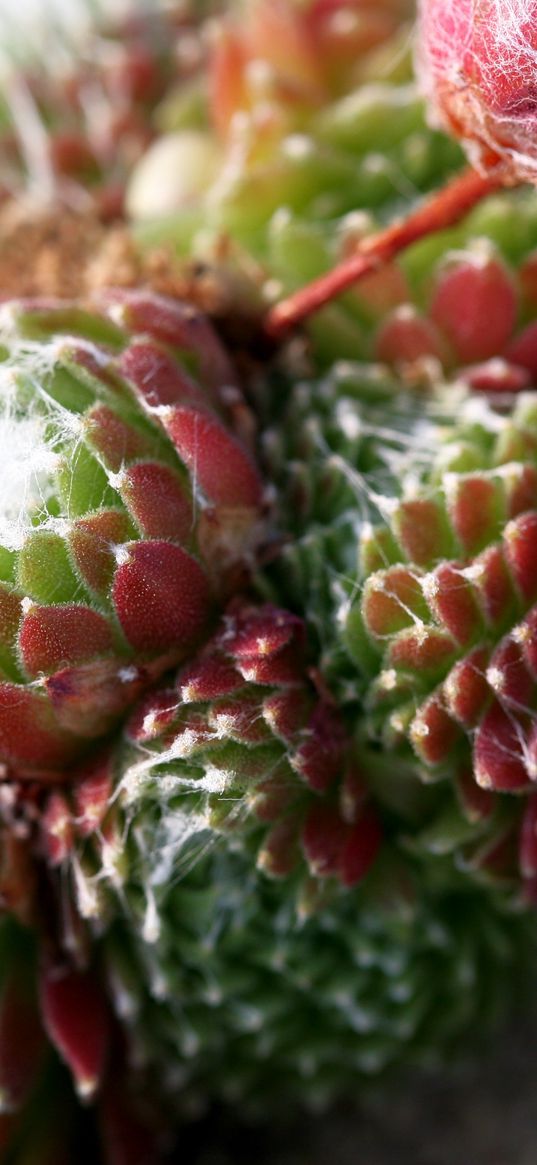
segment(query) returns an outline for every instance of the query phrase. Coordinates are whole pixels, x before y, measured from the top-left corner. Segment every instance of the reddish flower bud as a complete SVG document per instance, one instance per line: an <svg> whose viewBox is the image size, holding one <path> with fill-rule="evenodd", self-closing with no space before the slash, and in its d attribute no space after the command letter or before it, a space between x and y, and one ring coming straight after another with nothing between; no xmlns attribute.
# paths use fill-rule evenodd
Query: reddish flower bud
<svg viewBox="0 0 537 1165"><path fill-rule="evenodd" d="M507 180L516 182L535 179L537 172L536 128L537 124L537 93L535 85L535 53L537 46L537 5L534 0L421 0L418 63L424 89L435 120L463 141L473 162L485 170L498 167Z"/></svg>

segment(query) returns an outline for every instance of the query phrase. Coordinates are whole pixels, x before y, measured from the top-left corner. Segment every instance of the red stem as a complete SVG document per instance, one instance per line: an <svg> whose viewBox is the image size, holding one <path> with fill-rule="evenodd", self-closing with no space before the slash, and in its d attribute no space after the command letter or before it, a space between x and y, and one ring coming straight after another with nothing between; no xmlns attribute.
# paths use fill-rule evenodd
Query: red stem
<svg viewBox="0 0 537 1165"><path fill-rule="evenodd" d="M273 338L278 338L321 308L354 283L391 260L398 254L419 239L455 224L469 212L474 205L504 184L499 177L484 177L472 169L466 169L443 188L432 195L412 214L362 241L354 254L337 265L334 269L302 288L271 308L266 317L265 330Z"/></svg>

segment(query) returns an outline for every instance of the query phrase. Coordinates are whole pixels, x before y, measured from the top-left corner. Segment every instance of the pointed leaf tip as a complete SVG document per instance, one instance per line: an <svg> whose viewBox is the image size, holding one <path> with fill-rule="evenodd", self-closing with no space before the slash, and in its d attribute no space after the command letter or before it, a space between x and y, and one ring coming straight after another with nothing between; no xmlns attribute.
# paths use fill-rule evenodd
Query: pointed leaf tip
<svg viewBox="0 0 537 1165"><path fill-rule="evenodd" d="M103 1077L110 1037L110 1020L104 997L95 975L91 973L47 966L40 971L40 997L44 1025L52 1044L71 1070L78 1094L83 1101L90 1101L97 1091Z"/></svg>

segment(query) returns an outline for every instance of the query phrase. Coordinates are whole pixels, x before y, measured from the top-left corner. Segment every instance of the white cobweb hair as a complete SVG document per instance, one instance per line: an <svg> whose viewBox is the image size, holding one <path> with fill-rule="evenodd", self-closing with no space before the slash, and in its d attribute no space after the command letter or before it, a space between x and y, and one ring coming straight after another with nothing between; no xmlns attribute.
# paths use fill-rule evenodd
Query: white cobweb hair
<svg viewBox="0 0 537 1165"><path fill-rule="evenodd" d="M507 182L537 181L537 0L418 0L417 74L425 97L431 122L460 137L472 163L486 172L498 167Z"/></svg>

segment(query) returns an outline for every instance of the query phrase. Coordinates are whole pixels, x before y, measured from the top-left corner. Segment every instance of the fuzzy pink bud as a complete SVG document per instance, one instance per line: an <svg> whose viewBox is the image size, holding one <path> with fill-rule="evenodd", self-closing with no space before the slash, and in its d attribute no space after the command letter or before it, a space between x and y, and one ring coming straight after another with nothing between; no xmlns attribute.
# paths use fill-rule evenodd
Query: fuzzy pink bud
<svg viewBox="0 0 537 1165"><path fill-rule="evenodd" d="M537 43L537 0L420 0L419 12L418 70L434 121L462 140L472 162L485 171L498 170L506 182L533 181L537 180L537 85L535 67Z"/></svg>

